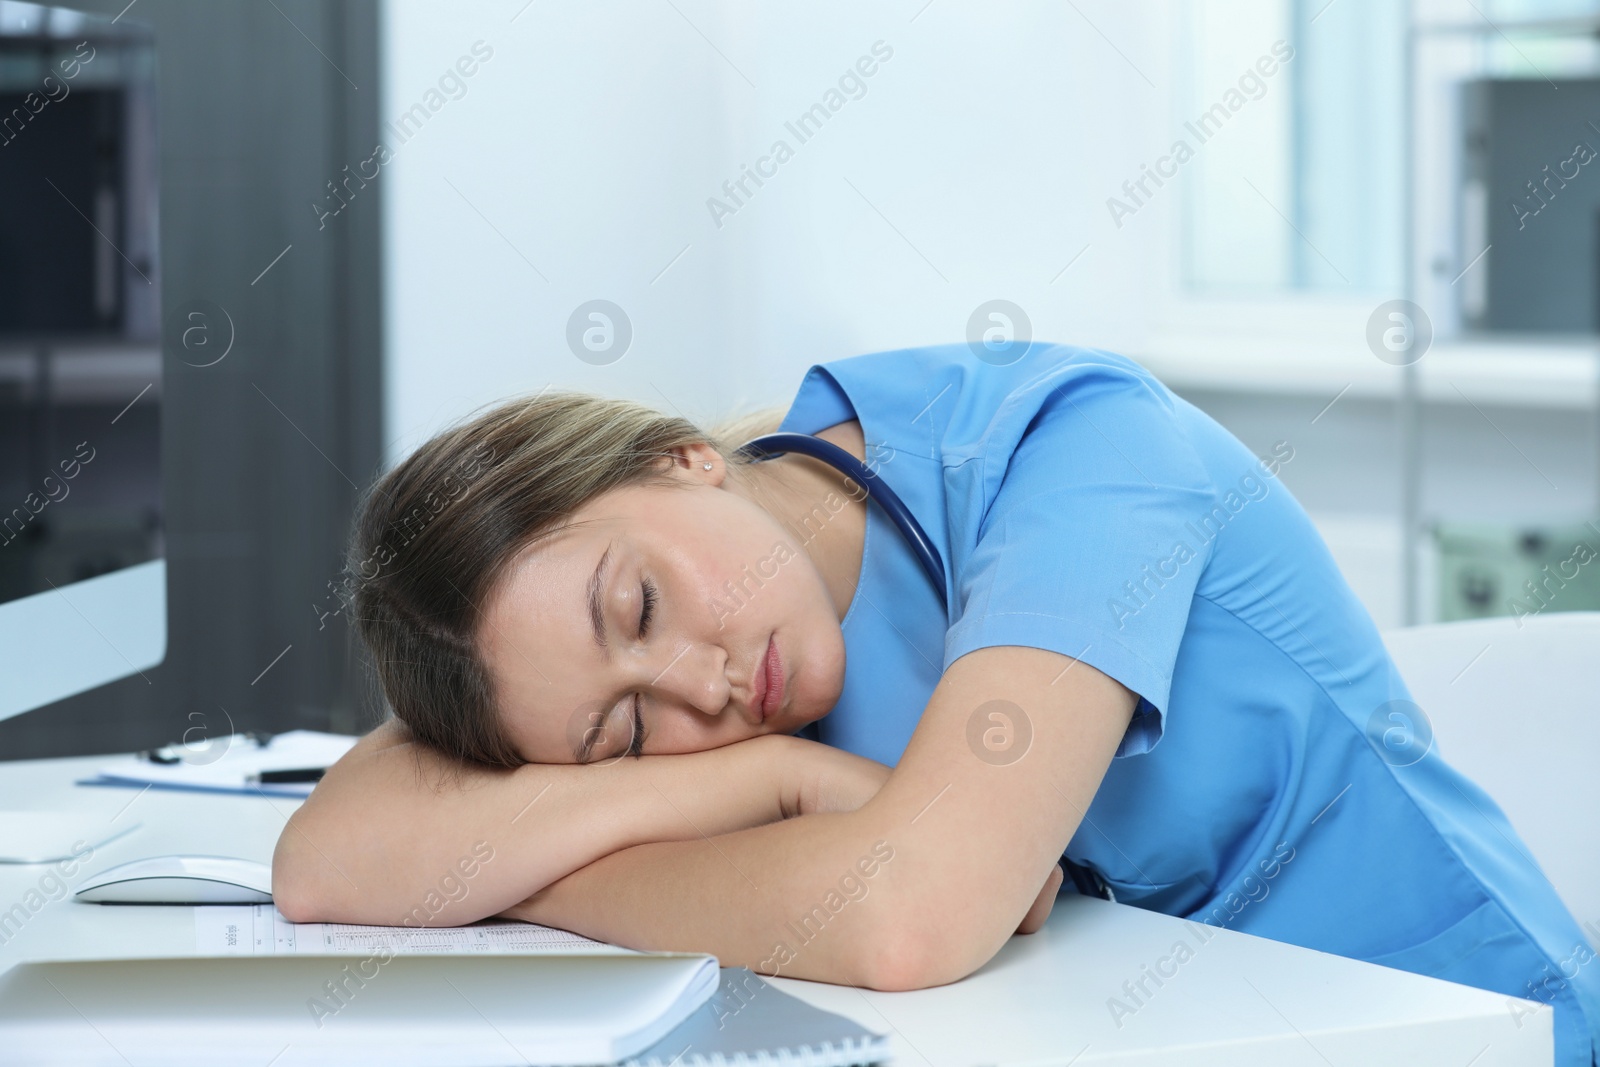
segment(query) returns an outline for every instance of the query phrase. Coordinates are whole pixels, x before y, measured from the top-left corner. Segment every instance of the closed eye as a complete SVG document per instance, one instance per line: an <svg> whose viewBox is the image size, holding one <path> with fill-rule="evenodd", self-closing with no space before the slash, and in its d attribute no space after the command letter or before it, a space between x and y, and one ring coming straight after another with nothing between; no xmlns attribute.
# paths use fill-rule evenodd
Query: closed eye
<svg viewBox="0 0 1600 1067"><path fill-rule="evenodd" d="M658 591L653 582L646 578L641 580L641 608L638 632L640 639L646 638L653 617L658 600Z"/></svg>
<svg viewBox="0 0 1600 1067"><path fill-rule="evenodd" d="M638 629L639 638L643 640L648 634L659 598L658 590L651 580L644 578L641 582L641 608ZM642 717L642 697L636 693L633 704L633 735L627 754L637 757L642 756L642 748L646 733Z"/></svg>
<svg viewBox="0 0 1600 1067"><path fill-rule="evenodd" d="M642 756L642 748L645 738L645 731L642 716L642 697L635 695L633 707L633 739L628 750L628 754L638 758Z"/></svg>

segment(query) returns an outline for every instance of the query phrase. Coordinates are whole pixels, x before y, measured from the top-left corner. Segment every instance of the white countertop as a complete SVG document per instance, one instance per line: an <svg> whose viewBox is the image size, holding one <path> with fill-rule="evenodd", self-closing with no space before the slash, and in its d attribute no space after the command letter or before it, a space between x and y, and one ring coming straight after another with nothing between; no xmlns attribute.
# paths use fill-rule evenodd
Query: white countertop
<svg viewBox="0 0 1600 1067"><path fill-rule="evenodd" d="M778 987L893 1037L897 1063L965 1067L983 1064L1066 1064L1307 1065L1311 1067L1436 1064L1481 1067L1551 1064L1553 1052L1550 1008L1522 1001L1519 1024L1507 997L1068 893L1060 899L1048 925L1034 936L1014 938L978 973L956 984L917 992L883 993L780 978ZM0 762L0 810L75 811L112 830L137 821L141 828L102 847L69 881L130 859L175 852L212 853L269 862L279 831L299 800L73 786L74 778L91 776L106 757ZM87 905L63 897L29 908L48 866L0 865L0 972L25 959L195 955L193 907ZM1173 954L1180 940L1193 954L1179 964ZM1134 997L1123 986L1143 979L1146 992ZM1158 966L1171 977L1143 978ZM1132 1011L1113 1011L1112 997Z"/></svg>

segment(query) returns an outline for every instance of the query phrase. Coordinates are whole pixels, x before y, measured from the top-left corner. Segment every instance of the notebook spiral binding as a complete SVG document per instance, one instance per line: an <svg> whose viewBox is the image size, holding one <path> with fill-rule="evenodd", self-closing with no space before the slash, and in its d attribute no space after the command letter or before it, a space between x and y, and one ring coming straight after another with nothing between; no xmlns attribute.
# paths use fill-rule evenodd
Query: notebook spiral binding
<svg viewBox="0 0 1600 1067"><path fill-rule="evenodd" d="M819 1045L804 1044L792 1049L781 1049L775 1053L763 1051L752 1054L742 1052L727 1056L720 1052L705 1054L686 1049L668 1060L653 1054L647 1059L631 1059L624 1061L621 1067L864 1067L883 1062L888 1056L887 1040L874 1036L825 1042Z"/></svg>

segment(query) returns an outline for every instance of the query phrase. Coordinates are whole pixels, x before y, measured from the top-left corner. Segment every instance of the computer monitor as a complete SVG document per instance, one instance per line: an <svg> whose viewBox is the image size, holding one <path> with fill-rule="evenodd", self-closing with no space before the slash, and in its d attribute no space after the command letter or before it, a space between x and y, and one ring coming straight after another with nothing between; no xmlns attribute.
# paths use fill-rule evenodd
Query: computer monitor
<svg viewBox="0 0 1600 1067"><path fill-rule="evenodd" d="M0 0L0 720L157 665L166 649L166 588L160 472L162 337L158 235L158 164L154 34L134 18L95 16L60 8Z"/></svg>

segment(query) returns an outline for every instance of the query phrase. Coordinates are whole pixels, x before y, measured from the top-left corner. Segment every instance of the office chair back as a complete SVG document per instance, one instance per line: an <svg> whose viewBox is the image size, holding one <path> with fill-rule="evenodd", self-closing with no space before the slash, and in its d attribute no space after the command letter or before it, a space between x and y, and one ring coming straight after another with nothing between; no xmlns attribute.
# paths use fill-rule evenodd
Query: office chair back
<svg viewBox="0 0 1600 1067"><path fill-rule="evenodd" d="M1600 924L1600 612L1551 612L1522 619L1497 618L1410 627L1386 632L1383 637L1413 697L1431 721L1436 746L1447 761L1483 787L1497 801L1578 922Z"/></svg>

